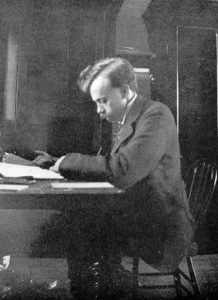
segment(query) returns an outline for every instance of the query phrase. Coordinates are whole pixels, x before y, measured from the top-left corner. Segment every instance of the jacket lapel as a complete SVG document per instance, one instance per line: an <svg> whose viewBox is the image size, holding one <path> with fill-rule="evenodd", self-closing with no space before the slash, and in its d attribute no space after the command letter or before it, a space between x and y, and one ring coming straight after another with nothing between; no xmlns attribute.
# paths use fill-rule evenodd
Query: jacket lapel
<svg viewBox="0 0 218 300"><path fill-rule="evenodd" d="M138 96L130 109L127 115L126 120L124 124L118 133L116 139L113 149L112 148L111 155L112 155L118 150L121 144L133 134L134 128L134 123L142 111L144 106L147 101L147 100L140 96Z"/></svg>

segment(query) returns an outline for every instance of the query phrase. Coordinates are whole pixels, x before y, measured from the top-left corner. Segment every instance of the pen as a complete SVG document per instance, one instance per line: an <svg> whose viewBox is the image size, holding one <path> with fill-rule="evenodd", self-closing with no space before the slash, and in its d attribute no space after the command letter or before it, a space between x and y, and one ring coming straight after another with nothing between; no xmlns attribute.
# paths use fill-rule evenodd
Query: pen
<svg viewBox="0 0 218 300"><path fill-rule="evenodd" d="M101 146L98 151L97 154L98 157L100 155L102 150L102 146Z"/></svg>

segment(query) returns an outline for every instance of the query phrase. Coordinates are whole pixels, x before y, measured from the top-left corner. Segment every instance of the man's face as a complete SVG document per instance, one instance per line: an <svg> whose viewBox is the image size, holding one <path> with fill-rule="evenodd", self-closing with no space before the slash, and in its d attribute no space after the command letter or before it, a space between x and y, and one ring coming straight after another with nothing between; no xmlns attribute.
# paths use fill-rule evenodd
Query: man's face
<svg viewBox="0 0 218 300"><path fill-rule="evenodd" d="M126 105L126 100L120 88L113 88L111 85L110 81L106 76L100 75L93 81L90 87L90 93L93 101L96 103L97 107L97 112L100 116L101 119L105 119L111 122L121 121L123 117Z"/></svg>

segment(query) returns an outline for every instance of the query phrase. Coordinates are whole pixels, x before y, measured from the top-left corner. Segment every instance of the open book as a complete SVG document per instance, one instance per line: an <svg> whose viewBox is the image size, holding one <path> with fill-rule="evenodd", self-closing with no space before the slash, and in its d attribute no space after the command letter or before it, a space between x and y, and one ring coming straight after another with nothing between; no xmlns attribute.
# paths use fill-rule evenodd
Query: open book
<svg viewBox="0 0 218 300"><path fill-rule="evenodd" d="M34 178L35 179L64 179L64 177L59 174L52 171L51 170L43 169L39 167L35 166L19 165L20 164L6 163L0 162L0 176L5 177L20 177L29 176Z"/></svg>
<svg viewBox="0 0 218 300"><path fill-rule="evenodd" d="M22 165L26 165L30 166L33 165L31 160L29 160L25 159L20 156L16 155L12 153L5 153L3 156L3 157L2 161L6 163L9 163Z"/></svg>

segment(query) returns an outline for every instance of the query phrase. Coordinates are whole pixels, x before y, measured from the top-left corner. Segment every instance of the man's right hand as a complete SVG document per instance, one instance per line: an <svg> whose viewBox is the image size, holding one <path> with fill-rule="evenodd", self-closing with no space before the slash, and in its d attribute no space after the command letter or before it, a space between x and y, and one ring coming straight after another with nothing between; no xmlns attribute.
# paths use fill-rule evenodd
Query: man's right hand
<svg viewBox="0 0 218 300"><path fill-rule="evenodd" d="M38 166L42 168L46 168L47 169L54 165L57 159L57 158L54 157L47 153L46 152L37 150L37 151L34 152L38 155L37 156L32 162L33 165Z"/></svg>

